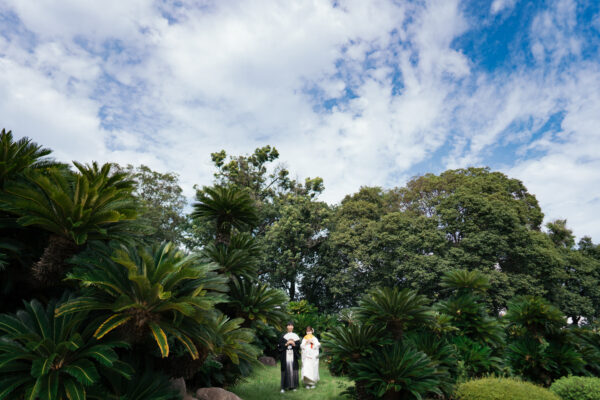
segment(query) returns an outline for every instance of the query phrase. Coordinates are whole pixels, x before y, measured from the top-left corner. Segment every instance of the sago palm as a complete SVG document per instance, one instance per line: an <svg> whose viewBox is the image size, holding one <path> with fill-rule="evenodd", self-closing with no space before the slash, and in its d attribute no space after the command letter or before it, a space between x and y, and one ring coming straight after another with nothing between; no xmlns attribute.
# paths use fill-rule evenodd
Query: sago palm
<svg viewBox="0 0 600 400"><path fill-rule="evenodd" d="M489 280L482 272L475 270L470 271L465 269L458 269L446 272L442 277L441 282L441 286L447 289L456 291L462 294L463 292L476 293L482 293L488 290L491 286Z"/></svg>
<svg viewBox="0 0 600 400"><path fill-rule="evenodd" d="M410 289L386 288L377 288L373 290L359 301L358 309L360 318L365 322L371 322L380 323L387 327L395 339L401 339L405 331L411 327L420 326L431 323L434 319L434 313L428 305L428 299L424 296L420 295L415 291Z"/></svg>
<svg viewBox="0 0 600 400"><path fill-rule="evenodd" d="M222 243L211 243L205 246L202 250L202 255L208 261L216 263L219 267L220 272L226 275L234 281L241 277L248 279L254 279L257 273L258 257L260 250L254 238L249 233L238 233L231 236L229 246Z"/></svg>
<svg viewBox="0 0 600 400"><path fill-rule="evenodd" d="M348 373L350 362L354 362L369 356L373 352L375 348L384 344L391 344L392 340L387 335L384 327L379 325L365 324L351 324L346 327L340 325L334 326L327 332L323 333L321 339L323 348L326 355L331 358L331 367L334 372L338 374L343 374Z"/></svg>
<svg viewBox="0 0 600 400"><path fill-rule="evenodd" d="M43 169L57 165L54 161L47 157L52 151L34 143L29 138L25 137L15 141L12 132L4 129L0 132L0 189L4 187L5 180L12 179L28 169Z"/></svg>
<svg viewBox="0 0 600 400"><path fill-rule="evenodd" d="M411 346L400 343L396 343L378 349L367 358L350 364L350 377L366 389L368 393L382 399L425 399L427 395L442 395L440 388L442 373L436 369L436 364L427 355Z"/></svg>
<svg viewBox="0 0 600 400"><path fill-rule="evenodd" d="M248 191L234 186L215 186L213 187L205 187L202 191L198 191L196 198L197 202L193 205L194 210L191 215L193 219L197 219L210 221L214 224L217 243L229 244L232 230L234 228L241 230L250 228L256 224L258 220L257 211L256 207Z"/></svg>
<svg viewBox="0 0 600 400"><path fill-rule="evenodd" d="M138 232L139 227L132 223L137 214L134 198L131 194L133 182L128 179L126 174L114 172L112 164L105 164L100 168L95 162L90 167L75 163L79 172L73 173L53 168L43 173L32 171L25 172L25 181L8 182L5 186L5 192L0 199L3 209L20 216L17 221L24 226L35 226L50 232L49 242L40 259L33 267L34 273L39 280L54 283L62 277L65 260L77 252L80 246L92 239L125 238Z"/></svg>
<svg viewBox="0 0 600 400"><path fill-rule="evenodd" d="M58 311L59 315L85 310L104 310L104 318L95 331L94 336L99 339L117 328L123 328L133 341L141 341L145 337L151 337L156 343L163 357L169 356L169 336L180 342L193 358L199 358L198 342L187 333L196 325L205 323L211 316L214 305L222 301L224 296L216 292L226 290L226 278L215 273L216 266L199 262L198 257L184 254L169 243L150 248L121 246L111 254L111 249L100 245L86 253L76 256L73 260L75 266L72 272L68 274L68 279L78 282L87 289L84 296L70 301L60 307ZM199 345L207 346L206 342Z"/></svg>
<svg viewBox="0 0 600 400"><path fill-rule="evenodd" d="M86 312L62 316L55 316L55 302L51 302L45 309L38 301L34 300L25 304L25 309L14 315L0 315L0 399L41 399L50 400L73 399L86 399L86 387L96 384L100 381L99 368L108 367L115 373L130 379L133 371L128 365L119 361L114 348L127 346L124 342L100 342L92 336L93 331L85 322Z"/></svg>
<svg viewBox="0 0 600 400"><path fill-rule="evenodd" d="M532 296L520 296L509 302L507 312L504 318L509 322L509 327L525 330L528 335L537 338L541 338L545 335L555 333L566 325L566 318L559 309L551 304L543 298Z"/></svg>
<svg viewBox="0 0 600 400"><path fill-rule="evenodd" d="M283 291L272 288L265 284L254 282L245 279L231 282L229 296L229 301L226 307L231 311L231 314L244 319L243 327L251 327L252 321L259 320L266 324L282 329L284 321L288 318L285 312L285 306L288 300L287 296Z"/></svg>

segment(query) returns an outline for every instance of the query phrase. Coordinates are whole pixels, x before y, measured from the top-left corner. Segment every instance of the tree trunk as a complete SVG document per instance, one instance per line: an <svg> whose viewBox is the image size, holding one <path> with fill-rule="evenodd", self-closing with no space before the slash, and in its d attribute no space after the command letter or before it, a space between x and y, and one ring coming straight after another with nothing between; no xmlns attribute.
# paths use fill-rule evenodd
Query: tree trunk
<svg viewBox="0 0 600 400"><path fill-rule="evenodd" d="M67 269L66 260L76 254L79 248L73 241L60 235L52 234L49 238L48 243L41 257L32 267L32 273L35 281L38 285L46 287L58 285L63 278Z"/></svg>

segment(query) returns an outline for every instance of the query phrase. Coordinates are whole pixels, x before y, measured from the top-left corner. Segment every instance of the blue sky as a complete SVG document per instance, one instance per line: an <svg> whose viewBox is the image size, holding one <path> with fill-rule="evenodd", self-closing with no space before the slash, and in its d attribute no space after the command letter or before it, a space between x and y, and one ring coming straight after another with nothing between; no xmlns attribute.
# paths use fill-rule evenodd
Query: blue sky
<svg viewBox="0 0 600 400"><path fill-rule="evenodd" d="M59 160L95 160L148 165L155 169L179 173L187 194L191 196L193 184L208 184L211 179L210 153L224 148L231 154L250 153L255 147L270 144L280 149L281 159L299 178L323 176L326 188L323 199L333 204L362 185L401 186L414 175L468 166L488 166L522 180L540 202L548 220L565 217L578 236L589 235L600 241L600 106L600 5L598 1L439 0L403 1L381 0L306 0L300 1L166 0L160 1L0 0L0 126L52 148Z"/></svg>

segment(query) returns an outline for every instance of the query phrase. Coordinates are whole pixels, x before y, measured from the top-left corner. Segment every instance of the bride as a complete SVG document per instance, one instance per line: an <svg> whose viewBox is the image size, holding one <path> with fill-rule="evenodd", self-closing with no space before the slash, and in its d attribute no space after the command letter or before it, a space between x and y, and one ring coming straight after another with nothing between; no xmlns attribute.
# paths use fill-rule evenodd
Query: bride
<svg viewBox="0 0 600 400"><path fill-rule="evenodd" d="M314 335L314 330L309 325L306 329L306 335L303 339L300 346L302 353L302 371L301 373L302 379L307 389L314 389L316 384L319 380L319 352L320 344L318 340Z"/></svg>

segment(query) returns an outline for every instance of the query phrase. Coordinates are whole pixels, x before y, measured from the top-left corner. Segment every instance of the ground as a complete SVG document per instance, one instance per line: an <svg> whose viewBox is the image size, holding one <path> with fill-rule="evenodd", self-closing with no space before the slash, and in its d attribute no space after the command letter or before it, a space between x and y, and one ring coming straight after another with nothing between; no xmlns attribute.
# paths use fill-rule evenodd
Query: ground
<svg viewBox="0 0 600 400"><path fill-rule="evenodd" d="M267 366L257 368L253 375L241 383L229 389L244 400L272 400L291 399L295 400L306 399L316 399L323 400L344 399L340 394L347 387L352 384L347 378L333 377L329 372L324 363L321 363L319 371L321 379L315 389L307 389L302 386L295 392L287 391L284 394L280 393L280 369L279 365L271 367Z"/></svg>

